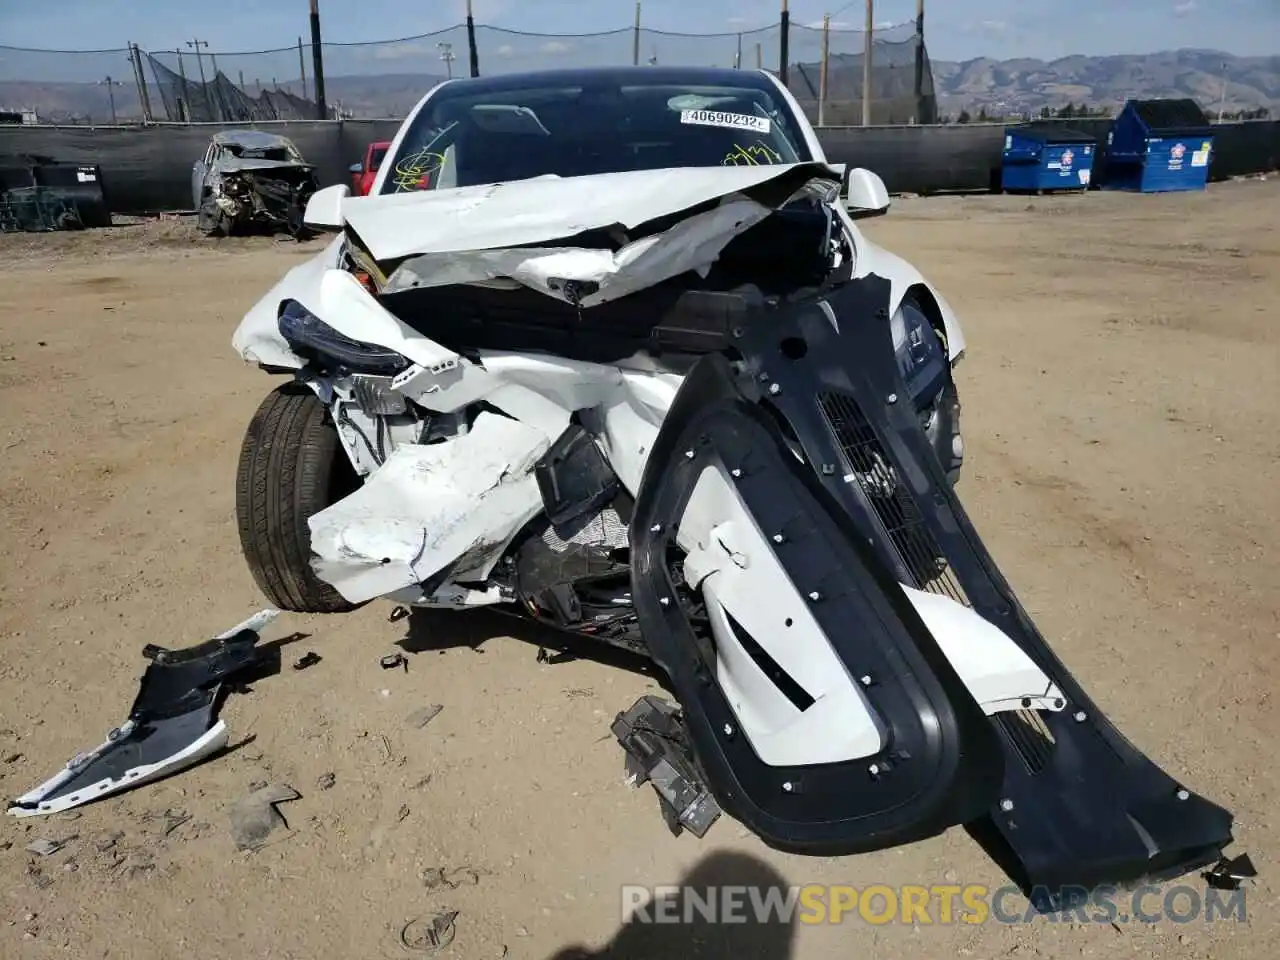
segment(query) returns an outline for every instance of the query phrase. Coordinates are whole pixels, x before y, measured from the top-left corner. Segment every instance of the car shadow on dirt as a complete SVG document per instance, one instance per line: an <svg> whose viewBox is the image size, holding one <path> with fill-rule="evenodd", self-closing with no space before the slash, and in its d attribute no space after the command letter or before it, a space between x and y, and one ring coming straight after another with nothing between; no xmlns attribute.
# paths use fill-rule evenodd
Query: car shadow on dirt
<svg viewBox="0 0 1280 960"><path fill-rule="evenodd" d="M788 960L793 954L795 934L793 917L781 917L767 909L758 914L753 904L774 902L775 897L786 901L788 883L778 871L761 860L742 852L718 851L701 860L677 884L679 890L660 907L655 901L638 911L620 928L611 941L597 952L577 944L563 948L547 960L653 960L657 958L698 958L702 960ZM720 912L729 894L733 894L732 915ZM652 922L659 917L676 917L676 922Z"/></svg>

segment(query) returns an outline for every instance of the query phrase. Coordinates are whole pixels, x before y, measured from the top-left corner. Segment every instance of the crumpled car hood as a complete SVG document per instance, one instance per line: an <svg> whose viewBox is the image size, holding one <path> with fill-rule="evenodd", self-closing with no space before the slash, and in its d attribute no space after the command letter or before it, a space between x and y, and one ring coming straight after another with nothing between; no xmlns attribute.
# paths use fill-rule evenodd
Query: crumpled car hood
<svg viewBox="0 0 1280 960"><path fill-rule="evenodd" d="M551 176L500 184L346 199L342 208L347 230L374 260L390 270L383 293L450 284L512 280L584 308L617 298L688 271L707 269L731 239L760 221L815 180L824 181L827 191L839 186L840 174L826 163L808 162L784 165L643 170L565 178ZM587 231L619 229L618 250L567 246L562 242ZM707 204L714 205L658 232L630 233L658 220Z"/></svg>

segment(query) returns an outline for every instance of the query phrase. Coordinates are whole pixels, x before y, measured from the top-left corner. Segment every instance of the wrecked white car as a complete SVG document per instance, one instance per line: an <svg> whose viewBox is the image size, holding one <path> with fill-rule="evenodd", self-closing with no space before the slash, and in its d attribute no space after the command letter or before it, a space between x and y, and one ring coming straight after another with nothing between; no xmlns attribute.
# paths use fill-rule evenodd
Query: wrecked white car
<svg viewBox="0 0 1280 960"><path fill-rule="evenodd" d="M225 130L213 135L202 158L194 164L192 174L192 194L200 231L210 236L226 236L252 228L282 230L296 237L302 232L304 208L318 186L313 165L306 162L296 146L287 137L256 130Z"/></svg>
<svg viewBox="0 0 1280 960"><path fill-rule="evenodd" d="M502 606L532 620L653 658L680 704L644 697L613 724L638 781L653 780L671 828L702 835L724 810L778 848L831 856L883 847L968 824L1025 888L1061 888L1183 873L1215 862L1231 839L1232 815L1169 777L1117 732L1044 642L972 528L953 486L962 456L954 368L965 344L954 312L913 267L866 240L854 220L887 211L890 201L877 175L832 166L793 98L769 73L628 67L448 81L427 95L401 127L367 198L333 186L312 196L306 221L338 233L322 254L290 271L243 319L233 343L244 359L291 378L269 394L248 426L238 469L237 507L243 549L260 589L281 609L335 613L379 597L410 606Z"/></svg>

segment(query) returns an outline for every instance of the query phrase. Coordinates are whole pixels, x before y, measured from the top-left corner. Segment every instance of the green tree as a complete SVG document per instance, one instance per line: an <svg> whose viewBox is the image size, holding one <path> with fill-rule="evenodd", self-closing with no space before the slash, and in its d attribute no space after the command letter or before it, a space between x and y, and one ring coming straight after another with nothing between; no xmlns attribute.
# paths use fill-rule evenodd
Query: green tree
<svg viewBox="0 0 1280 960"><path fill-rule="evenodd" d="M1069 102L1066 106L1062 107L1057 113L1058 118L1068 119L1073 118L1076 114L1075 108L1073 103Z"/></svg>
<svg viewBox="0 0 1280 960"><path fill-rule="evenodd" d="M972 118L970 114L967 110L961 110L957 118L957 123L965 124L970 122Z"/></svg>
<svg viewBox="0 0 1280 960"><path fill-rule="evenodd" d="M989 122L992 118L987 114L985 107L981 107L977 119L978 122Z"/></svg>
<svg viewBox="0 0 1280 960"><path fill-rule="evenodd" d="M1040 119L1050 119L1052 116L1052 112L1050 107L1046 105L1041 108L1040 115Z"/></svg>

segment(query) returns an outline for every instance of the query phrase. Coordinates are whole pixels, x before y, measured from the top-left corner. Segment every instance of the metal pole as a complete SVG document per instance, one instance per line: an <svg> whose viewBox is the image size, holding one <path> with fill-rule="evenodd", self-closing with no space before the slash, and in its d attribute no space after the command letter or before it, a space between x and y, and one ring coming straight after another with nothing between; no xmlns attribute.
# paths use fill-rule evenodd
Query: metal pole
<svg viewBox="0 0 1280 960"><path fill-rule="evenodd" d="M825 118L825 106L827 98L829 57L829 47L830 15L824 15L822 33L819 90L817 124L820 127L824 126Z"/></svg>
<svg viewBox="0 0 1280 960"><path fill-rule="evenodd" d="M762 69L762 46L759 42L755 44L756 62L756 69L758 70Z"/></svg>
<svg viewBox="0 0 1280 960"><path fill-rule="evenodd" d="M737 46L734 63L734 69L741 69L742 53L742 35L739 31L737 35Z"/></svg>
<svg viewBox="0 0 1280 960"><path fill-rule="evenodd" d="M915 78L914 87L917 122L930 122L932 118L924 108L924 72L925 56L924 33L924 0L917 0L917 4L915 48Z"/></svg>
<svg viewBox="0 0 1280 960"><path fill-rule="evenodd" d="M318 0L310 0L310 21L313 62L313 73L318 119L324 120L328 118L324 83L320 20L318 8Z"/></svg>
<svg viewBox="0 0 1280 960"><path fill-rule="evenodd" d="M863 107L863 126L871 125L872 68L874 21L874 0L866 0L866 17L864 47Z"/></svg>
<svg viewBox="0 0 1280 960"><path fill-rule="evenodd" d="M247 91L244 78L243 70L239 70L238 73L239 86L241 90Z"/></svg>
<svg viewBox="0 0 1280 960"><path fill-rule="evenodd" d="M466 24L468 40L470 67L470 77L479 77L479 69L478 50L474 18L472 8L472 0L467 0L466 7Z"/></svg>
<svg viewBox="0 0 1280 960"><path fill-rule="evenodd" d="M789 31L790 21L788 5L788 0L782 0L780 22L779 79L785 88L788 84L789 60Z"/></svg>
<svg viewBox="0 0 1280 960"><path fill-rule="evenodd" d="M442 51L440 59L446 63L448 79L452 79L452 63L455 57L452 51L452 44L448 42L438 42L437 47Z"/></svg>
<svg viewBox="0 0 1280 960"><path fill-rule="evenodd" d="M1224 61L1222 69L1222 76L1221 93L1218 114L1218 122L1222 124L1224 115L1228 84L1227 74L1228 70L1228 64Z"/></svg>
<svg viewBox="0 0 1280 960"><path fill-rule="evenodd" d="M208 111L210 120L215 120L213 105L206 80L203 68L203 61L200 52L201 46L208 47L207 41L202 41L197 38L195 39L186 41L186 44L194 48L197 60L201 81L202 94Z"/></svg>
<svg viewBox="0 0 1280 960"><path fill-rule="evenodd" d="M641 23L641 4L640 0L636 0L633 33L633 65L639 65L640 49Z"/></svg>
<svg viewBox="0 0 1280 960"><path fill-rule="evenodd" d="M177 58L179 68L179 72L182 80L182 95L179 110L179 120L184 120L189 124L191 120L190 101L187 77L185 73L185 66L180 49L175 51Z"/></svg>
<svg viewBox="0 0 1280 960"><path fill-rule="evenodd" d="M153 122L153 117L145 75L140 48L134 43L130 41L131 56L134 66L143 114L144 122L149 123Z"/></svg>
<svg viewBox="0 0 1280 960"><path fill-rule="evenodd" d="M309 99L305 61L303 49L303 41L301 37L298 37L298 51L300 66L300 72L302 88L302 96L304 100Z"/></svg>

